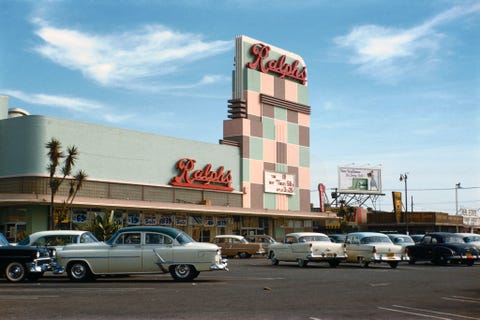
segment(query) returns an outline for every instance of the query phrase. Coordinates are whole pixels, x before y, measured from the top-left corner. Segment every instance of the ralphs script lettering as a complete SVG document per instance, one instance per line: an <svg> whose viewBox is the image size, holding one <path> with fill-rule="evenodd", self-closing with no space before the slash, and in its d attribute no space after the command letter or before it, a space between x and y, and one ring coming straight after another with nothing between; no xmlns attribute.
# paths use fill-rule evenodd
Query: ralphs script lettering
<svg viewBox="0 0 480 320"><path fill-rule="evenodd" d="M250 49L251 53L255 56L255 61L247 63L247 67L251 69L259 69L261 72L266 73L272 72L280 75L282 79L286 77L298 80L305 86L307 79L307 72L305 67L299 69L299 62L300 61L296 60L291 64L286 63L286 55L282 55L278 60L273 59L265 61L269 56L270 51L270 47L260 43L255 43L257 44L252 45Z"/></svg>
<svg viewBox="0 0 480 320"><path fill-rule="evenodd" d="M219 190L228 191L232 191L231 182L232 179L230 171L223 172L225 167L221 166L215 171L212 170L212 165L208 164L201 170L194 170L196 161L192 159L185 158L178 160L176 167L180 171L178 175L172 178L170 185L197 188Z"/></svg>

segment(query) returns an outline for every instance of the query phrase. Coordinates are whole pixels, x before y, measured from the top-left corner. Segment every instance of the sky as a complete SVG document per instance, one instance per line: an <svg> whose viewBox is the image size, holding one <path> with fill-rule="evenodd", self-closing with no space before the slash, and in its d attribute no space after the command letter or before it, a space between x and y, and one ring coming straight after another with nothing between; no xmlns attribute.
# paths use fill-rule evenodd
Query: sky
<svg viewBox="0 0 480 320"><path fill-rule="evenodd" d="M391 191L405 192L405 182L399 180L400 175L407 175L408 206L416 211L437 211L455 214L456 208L480 209L480 1L424 0L263 1L249 0L144 0L24 1L0 0L0 95L9 96L10 108L22 108L31 113L111 126L204 142L217 143L223 136L223 121L228 119L228 101L232 96L231 74L234 67L234 40L237 35L244 35L300 55L307 65L311 125L310 132L311 202L318 206L317 184L323 183L329 191L338 187L338 166L381 167L383 193L374 204L377 210L393 211Z"/></svg>

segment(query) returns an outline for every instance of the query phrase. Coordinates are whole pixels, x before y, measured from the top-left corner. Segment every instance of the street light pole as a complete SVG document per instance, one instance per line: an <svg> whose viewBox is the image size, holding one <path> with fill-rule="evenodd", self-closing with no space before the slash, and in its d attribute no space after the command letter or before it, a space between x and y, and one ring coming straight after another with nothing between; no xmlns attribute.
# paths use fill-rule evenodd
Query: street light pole
<svg viewBox="0 0 480 320"><path fill-rule="evenodd" d="M458 216L458 189L461 188L461 184L460 182L455 185L455 209L456 207L455 215ZM456 224L456 225L456 231L458 234L459 230L458 224Z"/></svg>
<svg viewBox="0 0 480 320"><path fill-rule="evenodd" d="M403 173L405 174L401 174L399 180L404 182L405 190L405 213L406 229L406 233L408 236L409 232L409 228L408 225L409 221L408 216L408 204L407 185L407 180L408 176L406 175L409 173Z"/></svg>

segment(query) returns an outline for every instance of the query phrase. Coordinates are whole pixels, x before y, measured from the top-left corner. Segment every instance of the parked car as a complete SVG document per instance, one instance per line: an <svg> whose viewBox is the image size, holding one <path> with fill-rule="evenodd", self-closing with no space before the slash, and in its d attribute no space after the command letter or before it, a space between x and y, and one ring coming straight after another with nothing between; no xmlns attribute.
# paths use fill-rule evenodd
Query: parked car
<svg viewBox="0 0 480 320"><path fill-rule="evenodd" d="M271 236L267 235L249 235L245 236L246 240L251 243L260 243L265 252L265 253L269 252L269 249L272 244L276 243L276 241Z"/></svg>
<svg viewBox="0 0 480 320"><path fill-rule="evenodd" d="M227 270L227 261L222 259L220 248L214 244L196 242L184 232L174 228L153 226L141 226L137 227L128 227L118 230L108 241L88 244L69 244L57 253L57 262L64 267L71 281L86 281L100 275L118 275L141 274L170 273L175 281L190 281L196 278L202 271Z"/></svg>
<svg viewBox="0 0 480 320"><path fill-rule="evenodd" d="M347 262L354 262L362 264L364 267L368 267L370 263L387 263L392 268L396 268L401 261L408 261L408 256L405 251L405 249L398 245L393 244L389 237L385 234L373 232L355 232L348 234L345 241L345 245L347 256Z"/></svg>
<svg viewBox="0 0 480 320"><path fill-rule="evenodd" d="M339 243L333 243L328 236L322 233L306 232L299 232L297 233L290 233L285 236L284 242L272 244L268 255L273 265L278 265L279 261L296 262L301 267L306 267L309 262L327 262L332 267L338 266L340 262L346 261L346 256L344 246Z"/></svg>
<svg viewBox="0 0 480 320"><path fill-rule="evenodd" d="M0 273L4 275L7 281L17 283L27 279L35 281L39 279L47 269L49 269L52 262L52 258L47 248L41 247L19 247L11 245L2 233L0 233Z"/></svg>
<svg viewBox="0 0 480 320"><path fill-rule="evenodd" d="M245 237L238 235L217 235L212 242L221 247L222 253L225 256L229 257L233 257L237 256L241 258L249 258L253 255L261 255L265 254L262 244L258 243L251 243L246 240Z"/></svg>
<svg viewBox="0 0 480 320"><path fill-rule="evenodd" d="M57 250L61 250L63 246L70 244L87 243L100 242L92 233L88 231L72 230L50 230L44 231L36 232L28 236L22 240L16 245L21 246L46 246Z"/></svg>
<svg viewBox="0 0 480 320"><path fill-rule="evenodd" d="M344 243L345 239L346 239L346 235L344 234L330 234L328 236L332 242L339 243Z"/></svg>
<svg viewBox="0 0 480 320"><path fill-rule="evenodd" d="M474 245L479 251L480 249L480 234L470 233L457 233L458 235L462 237L462 238L465 242Z"/></svg>
<svg viewBox="0 0 480 320"><path fill-rule="evenodd" d="M472 243L465 243L462 237L454 233L442 232L433 232L425 235L420 243L415 244L417 245L407 247L408 252L410 259L410 264L413 264L418 261L430 261L438 265L445 265L449 262L454 263L460 263L472 266L474 262L480 260L480 254L477 248Z"/></svg>

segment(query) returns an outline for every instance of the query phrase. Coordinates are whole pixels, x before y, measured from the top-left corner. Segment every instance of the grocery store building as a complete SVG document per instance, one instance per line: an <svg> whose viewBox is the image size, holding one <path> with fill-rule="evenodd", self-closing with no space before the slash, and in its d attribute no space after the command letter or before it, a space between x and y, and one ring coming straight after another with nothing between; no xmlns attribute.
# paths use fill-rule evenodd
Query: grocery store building
<svg viewBox="0 0 480 320"><path fill-rule="evenodd" d="M81 153L75 167L84 170L89 176L74 200L70 214L63 223L79 228L91 219L94 213L114 213L116 221L123 226L136 225L168 225L187 231L195 240L208 241L218 234L269 234L280 239L285 233L295 231L309 231L326 215L310 210L310 108L308 100L307 69L303 59L298 55L244 36L238 36L236 40L235 65L232 97L228 102L228 119L223 122L223 137L219 145L39 115L30 115L22 109L9 109L8 97L0 97L0 230L13 242L22 234L48 229L50 201L47 166L49 161L45 144L55 137L64 147L75 145ZM68 193L68 183L63 183L55 198L55 206L61 206Z"/></svg>

